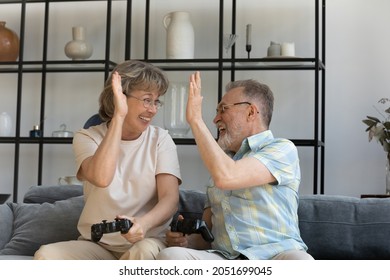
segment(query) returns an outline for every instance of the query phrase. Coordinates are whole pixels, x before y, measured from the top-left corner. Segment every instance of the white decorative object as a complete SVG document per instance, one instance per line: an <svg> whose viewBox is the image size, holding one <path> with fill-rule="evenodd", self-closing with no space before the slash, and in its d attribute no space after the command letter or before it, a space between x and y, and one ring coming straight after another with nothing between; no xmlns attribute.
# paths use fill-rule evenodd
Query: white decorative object
<svg viewBox="0 0 390 280"><path fill-rule="evenodd" d="M246 29L246 45L251 45L251 38L252 26L251 24L247 24Z"/></svg>
<svg viewBox="0 0 390 280"><path fill-rule="evenodd" d="M238 35L234 34L224 34L223 37L223 45L226 51L226 54L228 54L229 50L235 43L238 37Z"/></svg>
<svg viewBox="0 0 390 280"><path fill-rule="evenodd" d="M65 49L64 49L66 56L74 60L82 60L91 57L93 50L93 49L92 45L85 40L85 28L81 26L75 26L77 27L72 27L72 34L73 40L68 42L65 46Z"/></svg>
<svg viewBox="0 0 390 280"><path fill-rule="evenodd" d="M11 135L12 129L12 122L11 118L9 114L5 112L2 112L0 116L0 136L4 137L9 136Z"/></svg>
<svg viewBox="0 0 390 280"><path fill-rule="evenodd" d="M61 185L82 185L82 182L79 181L76 176L72 175L73 176L63 176L59 178L58 179L58 184Z"/></svg>
<svg viewBox="0 0 390 280"><path fill-rule="evenodd" d="M281 54L281 46L280 44L273 41L271 41L270 45L267 50L267 56L270 57L280 56Z"/></svg>
<svg viewBox="0 0 390 280"><path fill-rule="evenodd" d="M294 57L295 55L295 45L292 41L292 43L288 43L284 42L281 46L281 55L283 56Z"/></svg>
<svg viewBox="0 0 390 280"><path fill-rule="evenodd" d="M167 31L166 42L166 55L167 59L194 59L194 50L195 36L193 27L190 18L190 13L181 11L176 11L165 15L163 19L163 25Z"/></svg>
<svg viewBox="0 0 390 280"><path fill-rule="evenodd" d="M190 128L186 120L186 108L188 93L188 83L178 83L173 82L165 95L164 96L164 127L168 130L172 137L184 137L189 133Z"/></svg>
<svg viewBox="0 0 390 280"><path fill-rule="evenodd" d="M73 137L73 132L71 131L66 130L66 124L61 124L60 126L60 130L54 131L52 133L52 137Z"/></svg>

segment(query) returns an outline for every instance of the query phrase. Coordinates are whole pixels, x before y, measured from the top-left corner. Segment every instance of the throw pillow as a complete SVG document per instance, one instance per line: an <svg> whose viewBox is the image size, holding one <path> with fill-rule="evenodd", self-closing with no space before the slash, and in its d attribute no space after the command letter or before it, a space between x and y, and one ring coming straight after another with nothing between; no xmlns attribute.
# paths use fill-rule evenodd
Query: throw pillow
<svg viewBox="0 0 390 280"><path fill-rule="evenodd" d="M7 203L5 204L1 204L0 207L0 249L4 248L5 245L11 238L13 226L13 213L11 207L11 203Z"/></svg>
<svg viewBox="0 0 390 280"><path fill-rule="evenodd" d="M23 202L26 203L42 203L47 202L52 203L56 201L63 200L73 197L79 196L83 194L83 187L79 185L58 185L54 186L34 186L30 187L24 197Z"/></svg>
<svg viewBox="0 0 390 280"><path fill-rule="evenodd" d="M33 256L41 245L68 240L74 240L79 237L79 233L77 229L78 220L84 204L83 197L79 196L65 200L54 202L53 204L49 203L38 204L12 203L12 208L14 216L13 229L13 233L11 239L0 252L0 255L24 255Z"/></svg>
<svg viewBox="0 0 390 280"><path fill-rule="evenodd" d="M179 197L179 206L178 213L176 214L180 214L184 216L182 217L189 218L196 218L201 219L203 212L206 196L207 195L203 192L192 190L180 190Z"/></svg>

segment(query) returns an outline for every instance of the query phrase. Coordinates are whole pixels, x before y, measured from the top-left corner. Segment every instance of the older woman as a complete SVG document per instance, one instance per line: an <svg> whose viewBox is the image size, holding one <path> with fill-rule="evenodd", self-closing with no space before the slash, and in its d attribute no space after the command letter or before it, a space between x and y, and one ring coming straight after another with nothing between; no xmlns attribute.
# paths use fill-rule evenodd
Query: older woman
<svg viewBox="0 0 390 280"><path fill-rule="evenodd" d="M181 182L176 146L166 130L151 125L151 121L162 104L159 98L167 91L168 83L166 75L158 68L140 61L125 61L114 69L112 74L108 79L99 100L100 104L99 115L105 121L101 124L76 132L73 144L77 166L77 177L84 182L85 205L79 220L78 228L81 235L78 241L66 241L43 246L36 252L35 259L153 259L166 246L165 237L171 218L177 209L179 195L178 187ZM127 233L116 232L103 234L98 242L91 241L91 226L104 220L111 222L114 218L129 219L133 224Z"/></svg>

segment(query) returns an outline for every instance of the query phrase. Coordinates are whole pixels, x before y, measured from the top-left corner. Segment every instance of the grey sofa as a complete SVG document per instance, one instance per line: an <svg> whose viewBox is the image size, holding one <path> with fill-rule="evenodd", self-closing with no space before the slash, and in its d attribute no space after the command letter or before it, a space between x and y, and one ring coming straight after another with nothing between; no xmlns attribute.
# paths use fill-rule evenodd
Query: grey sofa
<svg viewBox="0 0 390 280"><path fill-rule="evenodd" d="M8 202L4 204L0 204L0 260L32 259L35 252L41 245L61 241L70 240L74 240L78 238L77 223L84 204L82 193L82 186L74 185L62 186L32 186L25 195L23 199L23 203L16 203ZM204 194L196 191L181 191L180 196L180 211L186 217L197 217L201 215L202 210L204 203Z"/></svg>
<svg viewBox="0 0 390 280"><path fill-rule="evenodd" d="M341 196L319 195L306 195L300 197L299 214L299 224L302 237L309 248L309 252L316 259L390 259L390 198L369 198L363 199ZM77 239L78 235L76 225L83 206L82 188L78 186L33 186L26 194L22 203L14 203L10 202L0 205L0 259L31 259L34 253L40 245L59 241ZM186 217L200 217L204 203L205 194L197 191L187 191L181 190L179 211Z"/></svg>

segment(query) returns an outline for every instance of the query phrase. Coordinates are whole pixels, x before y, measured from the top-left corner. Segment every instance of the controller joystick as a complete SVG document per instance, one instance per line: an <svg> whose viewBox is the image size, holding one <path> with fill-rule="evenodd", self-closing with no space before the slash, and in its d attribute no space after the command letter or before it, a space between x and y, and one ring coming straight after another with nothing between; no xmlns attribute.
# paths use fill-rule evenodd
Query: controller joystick
<svg viewBox="0 0 390 280"><path fill-rule="evenodd" d="M203 239L206 241L210 242L214 241L214 237L203 220L197 219L190 219L186 218L188 219L179 220L177 219L172 221L171 226L171 231L174 232L180 232L184 234L190 234L194 233L201 234Z"/></svg>
<svg viewBox="0 0 390 280"><path fill-rule="evenodd" d="M103 234L116 232L120 232L124 234L128 232L132 225L131 221L127 219L121 219L117 218L112 222L107 222L107 220L103 220L102 223L93 224L91 227L91 240L95 242L97 242L102 238Z"/></svg>

